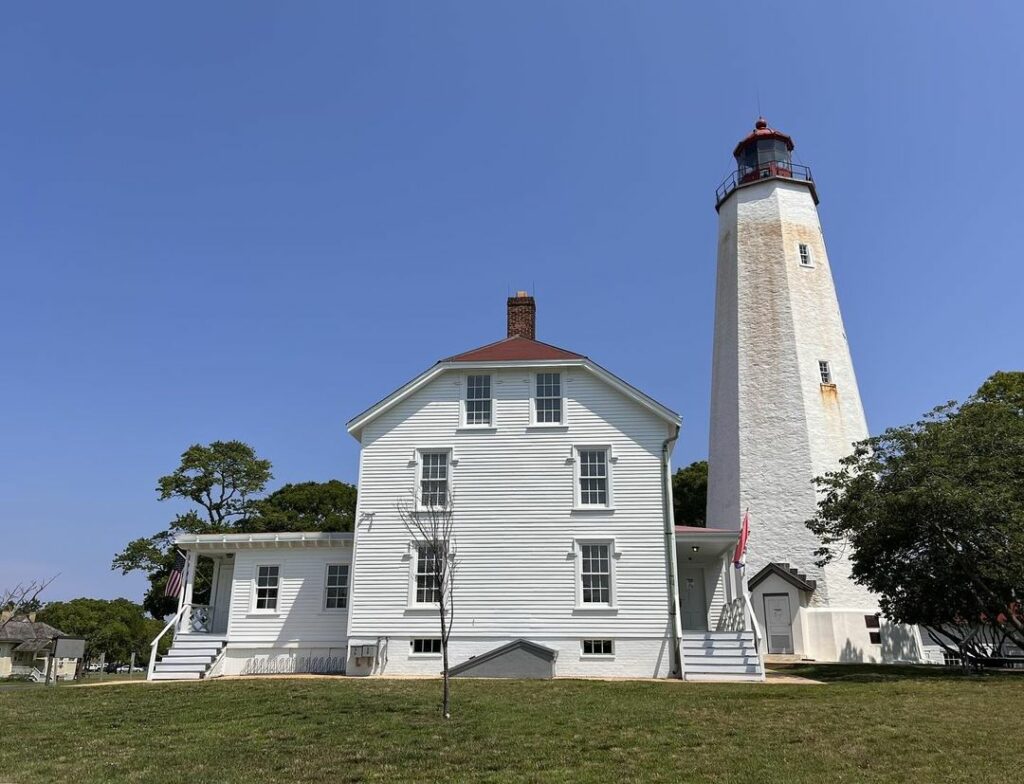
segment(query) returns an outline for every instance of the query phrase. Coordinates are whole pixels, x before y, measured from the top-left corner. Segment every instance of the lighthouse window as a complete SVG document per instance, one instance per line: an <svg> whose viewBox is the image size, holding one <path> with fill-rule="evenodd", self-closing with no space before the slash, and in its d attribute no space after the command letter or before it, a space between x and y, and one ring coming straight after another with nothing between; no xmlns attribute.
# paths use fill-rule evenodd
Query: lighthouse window
<svg viewBox="0 0 1024 784"><path fill-rule="evenodd" d="M799 246L800 265L806 267L812 267L811 254L808 245L800 243Z"/></svg>
<svg viewBox="0 0 1024 784"><path fill-rule="evenodd" d="M829 362L827 361L819 361L819 370L822 384L833 384L832 375Z"/></svg>

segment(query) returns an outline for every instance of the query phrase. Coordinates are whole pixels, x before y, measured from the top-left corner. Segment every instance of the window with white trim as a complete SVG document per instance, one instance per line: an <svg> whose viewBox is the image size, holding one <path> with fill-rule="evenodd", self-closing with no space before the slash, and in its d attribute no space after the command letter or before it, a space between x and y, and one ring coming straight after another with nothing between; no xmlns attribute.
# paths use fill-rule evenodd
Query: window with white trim
<svg viewBox="0 0 1024 784"><path fill-rule="evenodd" d="M614 654L614 645L612 640L608 639L586 639L581 641L582 651L582 656L610 656Z"/></svg>
<svg viewBox="0 0 1024 784"><path fill-rule="evenodd" d="M276 610L278 601L280 567L275 565L257 566L256 593L254 606L256 610Z"/></svg>
<svg viewBox="0 0 1024 784"><path fill-rule="evenodd" d="M324 608L329 610L338 609L343 609L347 607L348 592L349 564L328 564L326 568Z"/></svg>
<svg viewBox="0 0 1024 784"><path fill-rule="evenodd" d="M441 638L415 638L410 641L411 654L416 655L435 655L442 653Z"/></svg>
<svg viewBox="0 0 1024 784"><path fill-rule="evenodd" d="M436 573L436 555L428 545L419 545L416 547L415 598L415 604L437 604L440 600L440 589Z"/></svg>
<svg viewBox="0 0 1024 784"><path fill-rule="evenodd" d="M420 453L420 489L419 500L422 507L442 507L448 504L448 488L449 455L448 451L425 451Z"/></svg>
<svg viewBox="0 0 1024 784"><path fill-rule="evenodd" d="M612 594L611 565L611 543L582 543L580 547L580 554L581 602L585 605L611 605Z"/></svg>
<svg viewBox="0 0 1024 784"><path fill-rule="evenodd" d="M490 426L492 422L492 410L493 406L491 392L491 375L468 375L466 381L465 418L464 425L469 426Z"/></svg>
<svg viewBox="0 0 1024 784"><path fill-rule="evenodd" d="M821 381L822 384L832 384L832 374L829 361L819 360L818 364Z"/></svg>
<svg viewBox="0 0 1024 784"><path fill-rule="evenodd" d="M536 373L536 381L534 406L536 424L561 424L563 420L563 406L561 373Z"/></svg>
<svg viewBox="0 0 1024 784"><path fill-rule="evenodd" d="M812 263L811 253L808 245L802 243L798 246L800 262L800 265L804 267L809 267L813 266Z"/></svg>
<svg viewBox="0 0 1024 784"><path fill-rule="evenodd" d="M581 448L577 450L578 470L578 505L592 507L609 506L609 457L607 448Z"/></svg>

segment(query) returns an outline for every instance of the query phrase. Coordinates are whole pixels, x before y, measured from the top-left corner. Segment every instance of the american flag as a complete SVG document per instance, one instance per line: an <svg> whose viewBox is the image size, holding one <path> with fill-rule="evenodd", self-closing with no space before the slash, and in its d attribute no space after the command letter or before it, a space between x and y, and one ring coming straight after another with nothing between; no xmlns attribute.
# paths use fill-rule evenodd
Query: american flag
<svg viewBox="0 0 1024 784"><path fill-rule="evenodd" d="M180 550L176 550L176 556L173 568L167 580L164 596L169 597L177 597L181 591L183 578L186 562L185 556Z"/></svg>

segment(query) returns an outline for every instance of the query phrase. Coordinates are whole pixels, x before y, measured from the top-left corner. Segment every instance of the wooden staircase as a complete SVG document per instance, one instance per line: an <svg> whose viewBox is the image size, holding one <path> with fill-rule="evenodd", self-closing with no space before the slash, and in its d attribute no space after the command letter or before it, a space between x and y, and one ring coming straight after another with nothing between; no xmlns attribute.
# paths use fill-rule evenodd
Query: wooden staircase
<svg viewBox="0 0 1024 784"><path fill-rule="evenodd" d="M687 632L682 633L682 652L684 668L684 679L690 681L736 681L759 682L765 680L763 664L755 646L753 631L743 631Z"/></svg>
<svg viewBox="0 0 1024 784"><path fill-rule="evenodd" d="M151 678L153 680L197 680L205 677L226 643L226 637L209 634L185 634L175 635L169 652L156 662Z"/></svg>

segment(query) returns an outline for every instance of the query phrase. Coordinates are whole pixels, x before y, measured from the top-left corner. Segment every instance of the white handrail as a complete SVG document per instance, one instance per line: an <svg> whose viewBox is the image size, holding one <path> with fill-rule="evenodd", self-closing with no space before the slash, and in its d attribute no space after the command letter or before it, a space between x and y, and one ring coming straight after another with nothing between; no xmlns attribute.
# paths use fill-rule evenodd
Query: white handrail
<svg viewBox="0 0 1024 784"><path fill-rule="evenodd" d="M175 626L183 614L191 609L191 603L183 603L179 608L177 612L152 642L151 645L151 652L147 675L147 680L152 680L152 678L156 662L157 649L159 642L162 638L171 628Z"/></svg>

